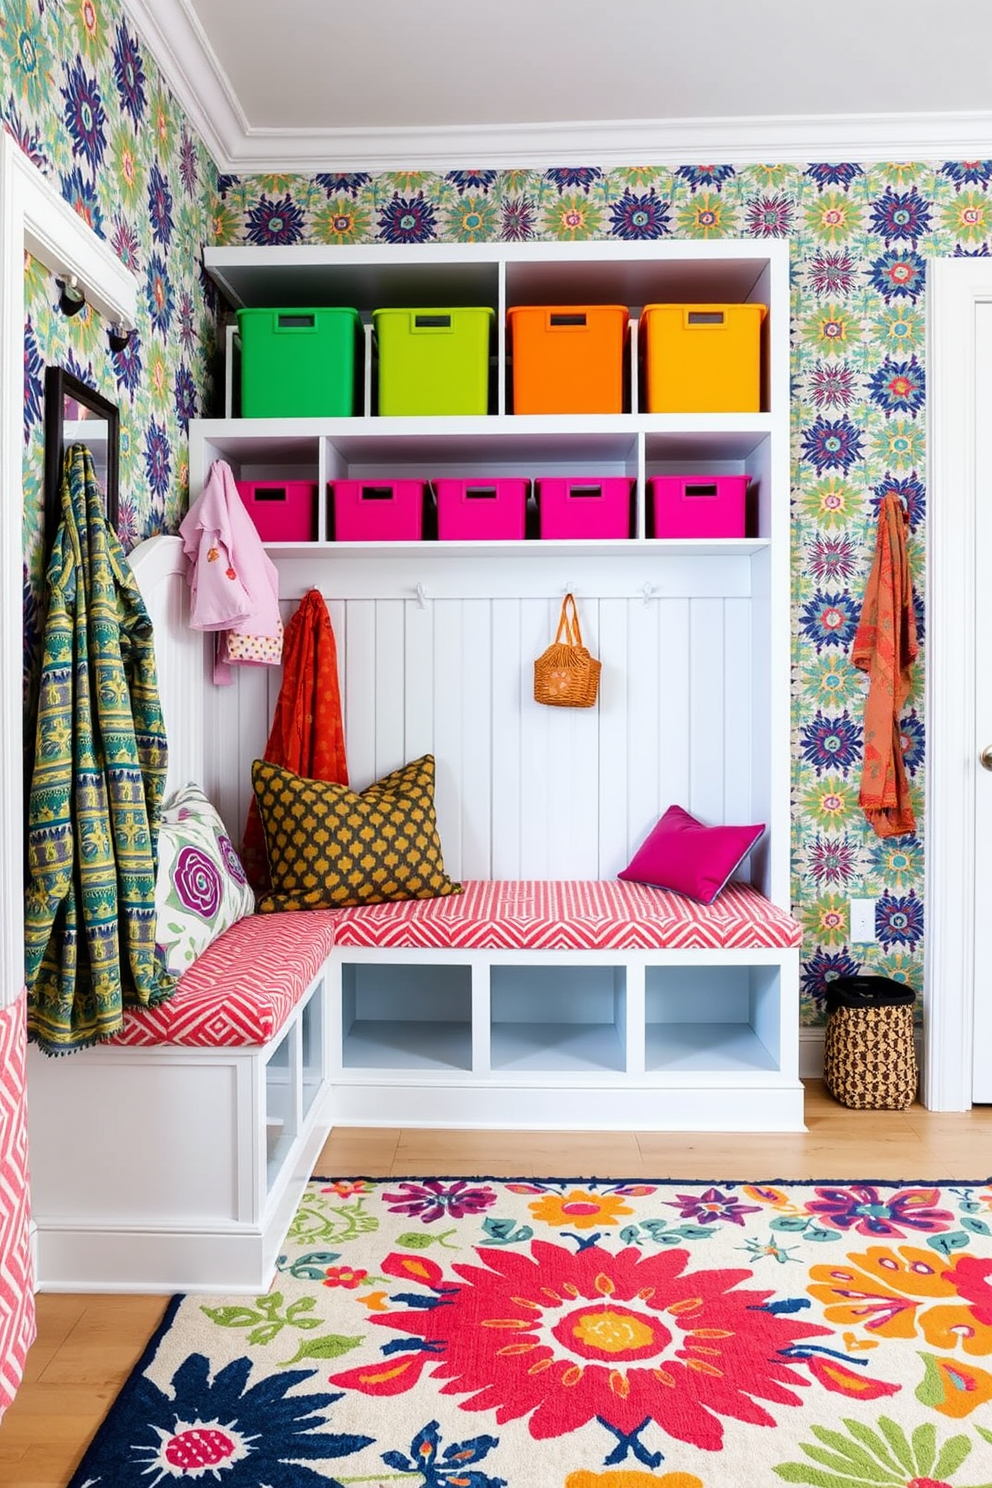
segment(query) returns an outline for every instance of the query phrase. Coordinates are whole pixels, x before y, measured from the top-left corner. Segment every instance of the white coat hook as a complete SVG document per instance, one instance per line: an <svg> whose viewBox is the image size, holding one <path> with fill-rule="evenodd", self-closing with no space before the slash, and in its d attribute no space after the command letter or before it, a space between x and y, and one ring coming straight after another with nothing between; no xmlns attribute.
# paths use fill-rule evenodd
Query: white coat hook
<svg viewBox="0 0 992 1488"><path fill-rule="evenodd" d="M642 587L641 591L643 602L646 605L653 599L658 596L658 591L655 585L649 582L645 582Z"/></svg>
<svg viewBox="0 0 992 1488"><path fill-rule="evenodd" d="M415 587L415 594L417 603L420 609L426 609L428 596L427 592L423 584L418 582Z"/></svg>

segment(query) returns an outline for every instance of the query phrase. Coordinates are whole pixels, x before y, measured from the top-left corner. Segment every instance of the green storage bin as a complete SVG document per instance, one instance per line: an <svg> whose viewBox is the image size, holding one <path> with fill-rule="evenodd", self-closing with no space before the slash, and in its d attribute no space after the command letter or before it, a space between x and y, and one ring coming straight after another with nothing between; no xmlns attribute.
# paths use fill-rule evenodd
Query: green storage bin
<svg viewBox="0 0 992 1488"><path fill-rule="evenodd" d="M237 312L241 344L241 412L243 417L276 417L351 416L355 411L356 369L361 322L358 310L348 307L324 307L320 308L241 309Z"/></svg>
<svg viewBox="0 0 992 1488"><path fill-rule="evenodd" d="M489 348L494 316L492 307L466 307L458 308L386 308L372 312L378 347L378 411L380 415L475 415L488 413L489 389Z"/></svg>

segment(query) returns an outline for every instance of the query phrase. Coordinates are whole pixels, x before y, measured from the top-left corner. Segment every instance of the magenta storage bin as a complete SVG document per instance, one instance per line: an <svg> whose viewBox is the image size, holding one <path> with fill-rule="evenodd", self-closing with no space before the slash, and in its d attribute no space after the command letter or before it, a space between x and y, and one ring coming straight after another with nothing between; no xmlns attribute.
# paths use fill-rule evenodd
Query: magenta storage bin
<svg viewBox="0 0 992 1488"><path fill-rule="evenodd" d="M601 478L547 478L536 481L540 537L555 539L588 538L592 539L627 538L632 536L631 506L632 482L628 477Z"/></svg>
<svg viewBox="0 0 992 1488"><path fill-rule="evenodd" d="M422 539L423 534L424 482L417 480L376 481L338 480L329 483L332 527L335 540L345 542L406 541Z"/></svg>
<svg viewBox="0 0 992 1488"><path fill-rule="evenodd" d="M441 479L434 483L437 501L438 539L443 540L522 540L525 536L526 506L529 480L521 478L505 478L494 480L480 478L471 480Z"/></svg>
<svg viewBox="0 0 992 1488"><path fill-rule="evenodd" d="M317 535L317 486L315 482L293 481L237 481L236 485L242 501L263 541L268 542L297 541L314 541Z"/></svg>
<svg viewBox="0 0 992 1488"><path fill-rule="evenodd" d="M649 532L656 538L737 538L746 536L746 510L747 476L666 475L649 479Z"/></svg>

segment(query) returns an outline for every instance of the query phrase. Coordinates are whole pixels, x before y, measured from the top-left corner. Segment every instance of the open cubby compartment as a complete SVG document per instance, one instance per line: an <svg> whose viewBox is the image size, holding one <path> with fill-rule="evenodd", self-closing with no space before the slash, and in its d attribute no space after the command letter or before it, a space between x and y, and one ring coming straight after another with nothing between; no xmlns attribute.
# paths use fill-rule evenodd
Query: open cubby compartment
<svg viewBox="0 0 992 1488"><path fill-rule="evenodd" d="M618 304L626 306L630 315L628 351L628 410L637 413L644 403L639 351L641 310L649 303L773 303L770 259L764 247L726 241L705 245L704 253L684 243L625 245L620 255L604 254L599 244L569 244L565 254L559 244L500 245L500 256L503 261L505 308L516 305L544 305L553 306ZM770 408L769 349L769 314L762 326L762 411ZM506 409L511 407L509 351L502 393Z"/></svg>
<svg viewBox="0 0 992 1488"><path fill-rule="evenodd" d="M584 964L579 957L571 954L568 962L546 965L493 963L490 974L490 1059L493 1072L623 1072L626 1068L627 1030L626 967L614 964Z"/></svg>
<svg viewBox="0 0 992 1488"><path fill-rule="evenodd" d="M734 962L706 960L647 965L645 973L645 1071L661 1073L758 1074L782 1071L783 995L783 965L778 961Z"/></svg>
<svg viewBox="0 0 992 1488"><path fill-rule="evenodd" d="M324 1005L324 981L321 977L307 995L296 1018L292 1020L264 1063L265 1139L266 1185L270 1190L282 1171L288 1156L311 1117L315 1103L323 1091L326 1072L324 1041L325 1016Z"/></svg>
<svg viewBox="0 0 992 1488"><path fill-rule="evenodd" d="M651 529L649 483L653 477L670 475L712 478L723 476L746 476L748 480L746 503L746 530L743 538L709 539L716 544L745 544L751 550L756 542L768 542L772 531L771 494L773 489L772 468L772 441L766 429L748 426L742 418L742 424L716 431L648 430L644 436L644 472L642 504L645 534ZM662 537L656 541L678 545L689 545L693 539Z"/></svg>
<svg viewBox="0 0 992 1488"><path fill-rule="evenodd" d="M762 303L773 307L772 261L784 245L730 239L701 243L654 240L640 243L551 243L443 245L327 247L309 245L206 247L204 265L231 306L303 307L350 306L358 310L367 331L363 406L369 415L374 409L374 379L371 375L371 312L376 309L490 306L495 314L494 367L496 397L490 401L491 414L505 414L512 407L506 312L511 306L625 305L630 312L628 411L637 412L643 404L638 352L640 311L647 303ZM762 324L762 410L770 408L769 353L772 311ZM234 411L232 360L229 356L226 408Z"/></svg>
<svg viewBox="0 0 992 1488"><path fill-rule="evenodd" d="M297 1134L297 1105L300 1094L299 1061L299 1024L293 1024L285 1033L265 1063L266 1178L268 1187L280 1170Z"/></svg>
<svg viewBox="0 0 992 1488"><path fill-rule="evenodd" d="M326 1016L325 1001L322 988L320 993L309 998L302 1011L300 1022L300 1068L302 1113L305 1119L311 1111L323 1088L327 1070L325 1048Z"/></svg>
<svg viewBox="0 0 992 1488"><path fill-rule="evenodd" d="M447 1073L472 1070L472 968L470 964L409 960L369 961L345 960L341 967L341 1065L344 1071L373 1069Z"/></svg>

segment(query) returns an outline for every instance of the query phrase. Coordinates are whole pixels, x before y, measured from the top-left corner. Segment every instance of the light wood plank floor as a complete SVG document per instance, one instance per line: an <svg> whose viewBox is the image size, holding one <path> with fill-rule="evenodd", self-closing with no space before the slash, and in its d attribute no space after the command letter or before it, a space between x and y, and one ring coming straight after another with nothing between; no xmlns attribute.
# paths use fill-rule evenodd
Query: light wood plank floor
<svg viewBox="0 0 992 1488"><path fill-rule="evenodd" d="M917 1105L904 1112L854 1112L836 1105L819 1082L807 1082L806 1133L777 1136L589 1132L580 1134L405 1130L341 1129L332 1132L314 1168L318 1175L375 1177L469 1175L591 1177L596 1176L747 1180L826 1178L898 1180L988 1179L992 1174L992 1105L957 1114L934 1114ZM84 1450L161 1317L166 1298L48 1295L38 1296L38 1337L29 1354L24 1384L0 1426L0 1483L6 1488L65 1488Z"/></svg>

